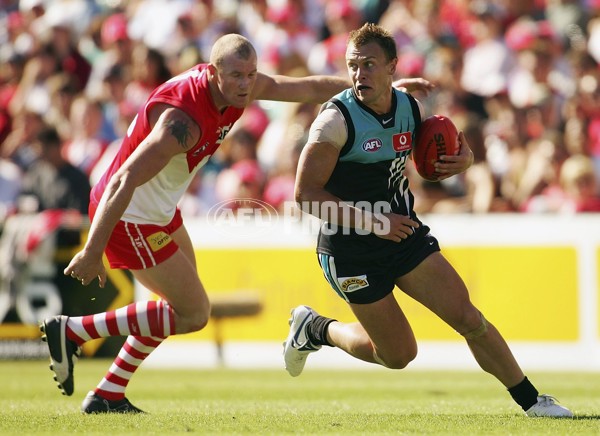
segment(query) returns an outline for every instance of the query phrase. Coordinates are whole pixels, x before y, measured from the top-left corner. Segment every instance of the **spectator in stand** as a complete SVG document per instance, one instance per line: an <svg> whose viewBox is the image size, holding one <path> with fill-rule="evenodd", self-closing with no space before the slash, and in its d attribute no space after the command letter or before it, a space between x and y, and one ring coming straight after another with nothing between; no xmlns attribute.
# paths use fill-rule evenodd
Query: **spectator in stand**
<svg viewBox="0 0 600 436"><path fill-rule="evenodd" d="M257 205L252 200L262 200L265 180L265 175L257 161L252 159L246 159L234 163L231 167L221 171L217 177L215 189L217 200L222 203L228 208L235 212L240 208L252 208Z"/></svg>
<svg viewBox="0 0 600 436"><path fill-rule="evenodd" d="M12 129L12 118L9 110L10 104L17 90L20 81L23 75L25 63L25 57L15 52L10 47L6 46L6 50L0 51L0 144L4 141Z"/></svg>
<svg viewBox="0 0 600 436"><path fill-rule="evenodd" d="M57 58L57 54L52 46L48 44L43 44L29 57L25 65L23 75L13 96L9 108L10 113L14 116L26 110L41 114L47 113L50 108L51 95L47 85L48 79L60 71L60 65Z"/></svg>
<svg viewBox="0 0 600 436"><path fill-rule="evenodd" d="M263 56L266 69L273 74L280 74L296 76L307 74L307 62L311 50L317 42L317 33L306 24L305 15L299 3L290 1L277 5L273 5L268 8L266 15L267 22L262 26L261 30L257 36L262 47Z"/></svg>
<svg viewBox="0 0 600 436"><path fill-rule="evenodd" d="M517 63L510 76L508 83L508 94L512 105L523 114L517 119L519 132L525 142L530 139L539 138L546 129L559 129L561 121L560 117L566 99L573 94L575 86L571 78L572 74L563 56L558 55L558 42L556 34L547 21L531 22L528 18L523 18L511 26L507 31L508 46L517 52Z"/></svg>
<svg viewBox="0 0 600 436"><path fill-rule="evenodd" d="M527 202L524 208L525 212L544 213L569 213L592 212L600 212L600 192L597 186L597 178L594 169L592 160L587 155L577 154L566 159L560 169L560 174L557 182L548 186L538 195L532 196Z"/></svg>
<svg viewBox="0 0 600 436"><path fill-rule="evenodd" d="M73 76L67 73L62 72L54 75L48 79L47 84L50 95L51 102L49 111L44 116L45 123L54 126L57 130L62 138L68 138L72 133L72 128L70 119L71 115L71 108L74 101L78 94L78 89Z"/></svg>
<svg viewBox="0 0 600 436"><path fill-rule="evenodd" d="M289 148L294 145L300 136L307 132L318 110L315 105L302 103L294 105L281 105L281 109L277 111L276 117L272 118L269 124L261 137L258 145L257 156L262 168L270 175L274 170L282 156L287 156L289 153Z"/></svg>
<svg viewBox="0 0 600 436"><path fill-rule="evenodd" d="M195 3L230 3L228 2L195 2L188 0L171 0L167 1L145 0L139 0L135 2L125 2L126 9L126 13L129 18L128 31L130 38L150 49L156 50L160 51L163 56L167 57L176 56L180 48L177 44L177 20L183 15L189 12L191 6Z"/></svg>
<svg viewBox="0 0 600 436"><path fill-rule="evenodd" d="M48 40L59 63L61 71L70 74L73 79L73 85L78 91L82 91L86 87L91 71L91 64L81 54L77 46L77 41L78 35L74 32L68 15L65 14L55 7L44 16L46 23L49 28L49 38Z"/></svg>
<svg viewBox="0 0 600 436"><path fill-rule="evenodd" d="M169 51L174 55L167 57L170 59L169 68L174 74L178 74L191 68L195 65L204 62L201 49L202 43L202 35L209 24L210 14L208 5L202 2L195 2L177 18L175 36L171 39Z"/></svg>
<svg viewBox="0 0 600 436"><path fill-rule="evenodd" d="M219 156L223 166L229 167L238 162L244 160L257 160L257 137L248 129L242 126L235 129L223 140Z"/></svg>
<svg viewBox="0 0 600 436"><path fill-rule="evenodd" d="M569 157L562 165L560 171L560 184L566 196L565 201L560 208L560 212L600 212L600 189L598 189L598 179L595 170L593 161L587 155L577 154Z"/></svg>
<svg viewBox="0 0 600 436"><path fill-rule="evenodd" d="M108 125L104 128L104 132L108 132L112 133L106 137L113 139L124 136L129 125L136 113L134 105L126 99L125 90L129 81L126 73L126 69L118 64L114 64L107 73L103 80L101 91L98 97L102 105L105 120Z"/></svg>
<svg viewBox="0 0 600 436"><path fill-rule="evenodd" d="M70 209L79 211L82 215L86 215L89 202L90 186L87 175L69 163L62 157L61 140L55 128L45 127L36 135L36 144L40 150L39 159L25 172L21 195L33 199L37 207L31 207L31 202L29 202L28 212L36 211L40 212L51 209Z"/></svg>
<svg viewBox="0 0 600 436"><path fill-rule="evenodd" d="M297 130L295 137L290 137L285 147L280 150L280 155L276 162L276 166L272 168L265 186L263 194L263 200L273 206L279 213L286 211L286 201L291 205L295 204L294 192L297 166L299 158L303 148L306 143L306 131Z"/></svg>
<svg viewBox="0 0 600 436"><path fill-rule="evenodd" d="M125 74L124 70L119 64L115 64L108 72L104 79L99 101L102 108L103 118L103 126L99 134L98 139L104 140L110 142L90 172L90 182L95 185L109 166L117 152L121 142L126 133L129 126L136 116L136 111L133 105L125 99L125 88L128 82L128 78Z"/></svg>
<svg viewBox="0 0 600 436"><path fill-rule="evenodd" d="M169 62L169 69L175 74L181 73L191 68L196 64L204 62L200 48L200 44L196 39L193 38L182 41L182 46L175 56L172 57ZM183 28L180 32L184 35L189 32L188 28L195 29L197 28L197 24L192 16L186 15L178 19L178 28Z"/></svg>
<svg viewBox="0 0 600 436"><path fill-rule="evenodd" d="M541 138L528 141L520 159L513 161L510 172L505 179L512 176L515 188L511 198L515 210L528 211L536 211L531 206L530 200L541 193L559 186L559 176L561 164L568 155L562 142L562 136L557 131L549 131Z"/></svg>
<svg viewBox="0 0 600 436"><path fill-rule="evenodd" d="M310 52L308 60L308 65L309 71L313 74L342 74L345 70L345 49L348 35L351 30L359 27L362 22L363 18L359 10L355 8L350 0L332 0L325 3L325 25L328 36L314 46Z"/></svg>
<svg viewBox="0 0 600 436"><path fill-rule="evenodd" d="M132 73L131 80L127 85L125 89L125 98L132 106L136 111L143 105L150 94L156 87L168 80L172 76L167 64L164 56L158 50L149 48L141 43L137 43L133 51L132 58Z"/></svg>
<svg viewBox="0 0 600 436"><path fill-rule="evenodd" d="M12 29L8 26L10 42L17 53L27 56L36 50L39 43L36 36L44 26L43 19L46 9L44 0L19 0L19 24Z"/></svg>
<svg viewBox="0 0 600 436"><path fill-rule="evenodd" d="M6 24L6 32L3 36L3 41L5 44L4 48L18 54L23 55L29 51L33 44L33 39L27 30L27 23L23 14L19 11L13 11L6 14L2 22Z"/></svg>
<svg viewBox="0 0 600 436"><path fill-rule="evenodd" d="M115 13L105 18L100 27L100 48L101 53L92 65L92 70L86 93L94 98L98 98L103 93L103 81L113 68L119 68L124 78L128 81L130 80L130 68L132 60L133 43L128 34L128 23L126 15L122 13Z"/></svg>
<svg viewBox="0 0 600 436"><path fill-rule="evenodd" d="M12 130L3 143L0 152L1 156L10 160L18 166L24 171L38 158L39 154L37 147L35 145L36 137L43 127L44 123L42 116L36 112L28 111L24 111L19 113L14 117L12 125Z"/></svg>
<svg viewBox="0 0 600 436"><path fill-rule="evenodd" d="M463 57L463 66L460 81L461 87L467 92L465 101L468 110L476 113L481 116L486 116L484 98L492 96L504 91L507 86L507 78L514 64L513 56L503 40L503 34L501 24L502 13L495 4L484 2L472 2L471 11L474 18L471 24L471 33L474 40L471 46L466 48Z"/></svg>
<svg viewBox="0 0 600 436"><path fill-rule="evenodd" d="M397 44L399 53L423 53L429 49L433 43L432 37L429 33L428 29L429 23L435 15L433 9L433 3L427 4L420 2L408 2L400 0L390 2L389 6L383 13L378 24L387 29L392 33ZM404 68L400 64L399 69Z"/></svg>
<svg viewBox="0 0 600 436"><path fill-rule="evenodd" d="M63 151L66 160L79 169L89 177L95 166L102 156L108 146L108 142L101 137L101 129L103 125L103 113L101 104L98 101L92 100L85 96L79 95L72 104L70 114L71 134L66 140Z"/></svg>

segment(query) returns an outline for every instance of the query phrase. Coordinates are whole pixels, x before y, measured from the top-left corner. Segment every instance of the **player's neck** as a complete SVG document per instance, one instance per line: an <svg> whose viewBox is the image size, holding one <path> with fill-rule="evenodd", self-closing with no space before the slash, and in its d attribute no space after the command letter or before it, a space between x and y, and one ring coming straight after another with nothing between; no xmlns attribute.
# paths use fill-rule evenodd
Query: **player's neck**
<svg viewBox="0 0 600 436"><path fill-rule="evenodd" d="M389 92L382 95L380 98L368 105L371 110L380 115L384 115L389 113L392 108L392 92Z"/></svg>
<svg viewBox="0 0 600 436"><path fill-rule="evenodd" d="M210 96L213 103L215 107L219 112L223 113L227 109L228 105L225 99L220 91L218 87L213 76L209 75L208 83Z"/></svg>

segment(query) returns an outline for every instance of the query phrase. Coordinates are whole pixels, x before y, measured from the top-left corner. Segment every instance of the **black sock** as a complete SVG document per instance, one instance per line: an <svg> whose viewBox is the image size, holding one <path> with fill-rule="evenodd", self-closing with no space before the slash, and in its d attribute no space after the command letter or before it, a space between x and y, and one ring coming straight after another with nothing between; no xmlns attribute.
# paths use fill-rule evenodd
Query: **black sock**
<svg viewBox="0 0 600 436"><path fill-rule="evenodd" d="M508 391L514 400L521 406L524 411L526 411L530 408L537 403L538 392L536 388L530 382L526 376L523 381L513 387L508 389Z"/></svg>
<svg viewBox="0 0 600 436"><path fill-rule="evenodd" d="M330 323L337 320L329 318L319 315L318 314L309 324L307 330L307 335L311 343L315 345L321 345L332 346L327 339L327 330Z"/></svg>

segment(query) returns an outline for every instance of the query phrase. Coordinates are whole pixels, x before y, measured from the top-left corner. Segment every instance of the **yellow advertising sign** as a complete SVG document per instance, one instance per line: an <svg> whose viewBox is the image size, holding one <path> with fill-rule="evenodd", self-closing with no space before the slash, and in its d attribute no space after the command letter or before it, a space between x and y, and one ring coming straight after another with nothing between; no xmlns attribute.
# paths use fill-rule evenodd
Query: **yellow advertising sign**
<svg viewBox="0 0 600 436"><path fill-rule="evenodd" d="M442 252L456 268L469 288L472 301L509 341L578 341L578 298L577 253L574 247L566 246L546 247L526 246L470 246L445 248ZM262 249L233 247L225 249L198 249L196 253L200 276L210 296L248 290L259 295L263 308L261 314L251 317L232 318L221 325L224 340L244 341L281 341L287 336L290 309L300 304L310 305L322 314L344 321L353 321L353 315L346 305L328 285L319 267L313 248L292 248L278 247ZM455 332L427 309L397 290L396 295L414 330L418 340L463 340ZM181 339L210 340L216 334L210 322L208 327L200 332L181 336Z"/></svg>

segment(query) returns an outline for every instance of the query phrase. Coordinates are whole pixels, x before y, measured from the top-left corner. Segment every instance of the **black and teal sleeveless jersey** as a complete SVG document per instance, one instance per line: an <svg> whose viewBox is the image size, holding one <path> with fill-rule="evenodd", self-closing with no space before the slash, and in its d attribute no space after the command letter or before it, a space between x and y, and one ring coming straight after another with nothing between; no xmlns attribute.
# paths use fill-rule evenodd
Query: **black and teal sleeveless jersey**
<svg viewBox="0 0 600 436"><path fill-rule="evenodd" d="M403 173L413 146L414 133L421 123L420 112L416 101L409 94L393 89L391 112L381 115L377 114L357 99L352 89L348 89L340 93L324 104L321 110L336 106L345 118L348 132L348 138L340 153L337 163L330 178L325 187L328 192L357 207L375 212L391 212L410 216L413 220L418 220L413 209L415 199L409 188L409 181ZM341 227L325 222L320 229L317 251L339 258L353 259L384 256L397 251L407 240L398 243L382 239L372 234L358 234L354 229Z"/></svg>

